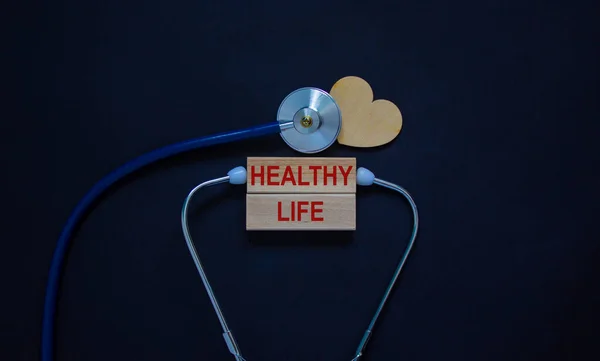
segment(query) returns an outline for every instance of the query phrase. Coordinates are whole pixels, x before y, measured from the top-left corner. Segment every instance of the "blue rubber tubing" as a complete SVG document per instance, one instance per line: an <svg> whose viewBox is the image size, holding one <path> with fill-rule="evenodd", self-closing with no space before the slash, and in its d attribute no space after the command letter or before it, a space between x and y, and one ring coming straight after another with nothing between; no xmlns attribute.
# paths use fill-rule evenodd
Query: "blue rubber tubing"
<svg viewBox="0 0 600 361"><path fill-rule="evenodd" d="M47 282L43 313L41 356L41 361L54 361L55 324L58 294L60 286L60 280L68 247L74 231L88 209L100 196L114 184L128 175L159 160L188 151L209 146L226 143L267 135L280 133L280 126L278 122L272 122L264 125L203 137L170 145L142 155L118 168L95 184L80 201L68 219L58 240L52 259Z"/></svg>

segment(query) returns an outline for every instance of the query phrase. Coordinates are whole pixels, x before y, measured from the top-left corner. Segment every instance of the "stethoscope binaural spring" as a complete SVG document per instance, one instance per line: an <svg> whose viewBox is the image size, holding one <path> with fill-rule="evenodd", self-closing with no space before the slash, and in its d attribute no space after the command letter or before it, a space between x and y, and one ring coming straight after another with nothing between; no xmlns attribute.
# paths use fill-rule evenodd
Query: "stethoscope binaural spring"
<svg viewBox="0 0 600 361"><path fill-rule="evenodd" d="M282 102L278 110L276 120L262 125L212 135L189 140L167 146L142 155L116 169L97 182L79 202L68 219L58 239L51 262L47 281L42 324L41 361L54 361L54 351L57 301L59 292L61 275L64 268L67 251L77 226L99 198L119 181L125 177L157 161L191 150L264 136L279 134L289 147L301 153L312 154L320 152L328 148L336 141L342 126L342 114L334 99L325 91L312 87L305 87L292 92ZM415 240L418 227L417 209L411 197L404 189L394 184L372 177L372 173L363 168L364 185L376 184L400 192L409 200L414 214L414 229L407 248L377 309L373 318L358 347L354 360L360 358L371 335L373 327L398 277ZM193 246L183 215L186 211L189 198L199 189L212 185L239 180L241 170L237 168L227 176L203 183L194 189L188 198L182 214L184 233L196 265L223 327L225 340L231 353L240 361L244 360L220 310Z"/></svg>

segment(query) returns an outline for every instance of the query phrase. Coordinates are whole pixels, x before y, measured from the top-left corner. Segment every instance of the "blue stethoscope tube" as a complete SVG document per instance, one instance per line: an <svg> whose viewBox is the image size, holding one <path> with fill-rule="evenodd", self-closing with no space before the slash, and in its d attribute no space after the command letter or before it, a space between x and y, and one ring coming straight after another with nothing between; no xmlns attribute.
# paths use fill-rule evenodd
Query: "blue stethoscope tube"
<svg viewBox="0 0 600 361"><path fill-rule="evenodd" d="M222 133L190 140L164 147L143 155L125 164L102 179L88 192L78 204L69 218L58 240L52 260L47 281L46 293L43 314L41 357L42 361L54 361L55 319L58 292L60 285L60 277L64 264L65 255L75 228L93 203L107 190L114 184L128 175L156 161L181 153L200 148L252 138L273 134L281 133L282 125L276 121L267 124L229 132Z"/></svg>

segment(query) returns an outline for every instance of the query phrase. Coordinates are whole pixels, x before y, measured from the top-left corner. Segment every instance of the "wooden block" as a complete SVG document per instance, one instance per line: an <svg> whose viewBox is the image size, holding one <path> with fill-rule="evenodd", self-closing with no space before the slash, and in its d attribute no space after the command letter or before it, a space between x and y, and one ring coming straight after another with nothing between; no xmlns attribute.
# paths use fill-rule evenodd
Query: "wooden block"
<svg viewBox="0 0 600 361"><path fill-rule="evenodd" d="M249 157L247 161L247 193L356 193L356 158L338 158L284 157Z"/></svg>
<svg viewBox="0 0 600 361"><path fill-rule="evenodd" d="M356 194L247 194L246 215L246 230L356 230Z"/></svg>

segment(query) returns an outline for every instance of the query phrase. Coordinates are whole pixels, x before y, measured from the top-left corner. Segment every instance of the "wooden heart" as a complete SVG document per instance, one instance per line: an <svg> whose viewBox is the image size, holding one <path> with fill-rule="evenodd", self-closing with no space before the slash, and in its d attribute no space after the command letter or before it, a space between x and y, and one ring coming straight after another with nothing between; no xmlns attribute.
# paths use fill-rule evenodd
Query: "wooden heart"
<svg viewBox="0 0 600 361"><path fill-rule="evenodd" d="M363 79L353 76L348 76L337 81L333 86L330 93L340 108L342 116L342 127L337 139L340 144L355 147L376 147L390 142L400 133L403 123L403 119L399 108L393 103L387 100L380 99L373 101L373 92L370 85Z"/></svg>

